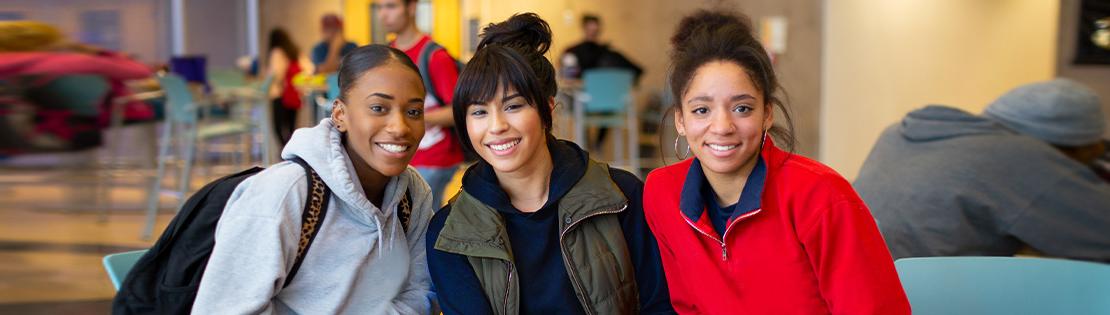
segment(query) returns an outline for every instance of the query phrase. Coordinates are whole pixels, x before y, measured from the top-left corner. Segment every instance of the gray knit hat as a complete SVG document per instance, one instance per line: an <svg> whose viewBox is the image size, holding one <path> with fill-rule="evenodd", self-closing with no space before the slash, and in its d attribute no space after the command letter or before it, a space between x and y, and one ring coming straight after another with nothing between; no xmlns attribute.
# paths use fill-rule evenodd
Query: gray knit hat
<svg viewBox="0 0 1110 315"><path fill-rule="evenodd" d="M1067 146L1081 146L1099 142L1106 128L1106 118L1103 114L1098 96L1091 90L1085 86L1069 79L1053 79L1055 80L1027 84L1013 89L1001 96L985 109L983 116L990 118L1019 133L1053 144Z"/></svg>

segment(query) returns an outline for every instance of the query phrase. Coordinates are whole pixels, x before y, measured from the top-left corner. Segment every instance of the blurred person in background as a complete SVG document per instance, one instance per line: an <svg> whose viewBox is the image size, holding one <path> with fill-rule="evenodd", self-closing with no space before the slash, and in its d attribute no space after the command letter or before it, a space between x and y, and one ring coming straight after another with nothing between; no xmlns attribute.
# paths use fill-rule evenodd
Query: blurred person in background
<svg viewBox="0 0 1110 315"><path fill-rule="evenodd" d="M1110 186L1093 171L1091 165L1106 149L1101 137L1107 127L1098 96L1086 87L1066 78L1020 86L1004 94L987 107L980 116L951 107L932 105L909 113L902 121L887 128L881 135L864 164L854 185L871 208L894 257L947 256L1011 256L1027 247L1046 255L1083 260L1110 261Z"/></svg>
<svg viewBox="0 0 1110 315"><path fill-rule="evenodd" d="M342 18L335 14L326 14L321 18L322 40L314 46L311 52L311 60L315 67L315 73L320 74L325 74L335 72L338 68L341 58L351 51L357 48L357 44L345 39L343 24Z"/></svg>
<svg viewBox="0 0 1110 315"><path fill-rule="evenodd" d="M293 78L303 70L300 64L300 51L298 47L292 40L289 34L283 28L275 28L270 32L269 41L269 51L268 66L269 72L273 77L273 82L270 87L269 96L271 100L273 124L282 147L289 141L296 126L296 115L302 104L301 95L293 83Z"/></svg>
<svg viewBox="0 0 1110 315"><path fill-rule="evenodd" d="M65 37L55 26L35 21L0 21L0 87L0 105L4 105L4 139L0 140L0 154L60 150L77 150L100 145L100 131L109 124L111 112L111 101L132 95L125 82L150 77L154 74L151 68L120 53L72 41ZM70 75L93 75L103 77L109 84L108 94L101 100L89 100L88 104L98 107L93 109L68 108L60 109L50 103L57 92L50 90L48 84L58 78ZM137 101L123 103L123 118L128 121L147 120L155 117L150 105ZM12 111L13 106L31 106L26 110ZM97 114L93 116L78 115L92 111ZM21 113L28 117L16 118ZM25 119L27 124L16 122Z"/></svg>
<svg viewBox="0 0 1110 315"><path fill-rule="evenodd" d="M463 151L455 131L451 107L460 69L457 63L442 46L436 44L432 38L419 30L416 24L417 0L375 0L374 4L378 9L377 17L387 31L397 36L389 45L405 52L419 67L429 95L425 99L426 111L425 116L426 134L412 163L432 188L434 199L442 201L452 196L444 196L444 190L464 158Z"/></svg>
<svg viewBox="0 0 1110 315"><path fill-rule="evenodd" d="M567 49L561 58L562 77L570 79L581 79L585 71L598 68L614 68L627 69L633 73L633 83L637 83L643 72L642 68L617 51L612 49L609 45L601 42L602 23L600 17L592 14L585 14L582 18L581 25L584 37L581 42ZM600 127L596 138L592 145L594 151L599 151L608 133L608 127Z"/></svg>

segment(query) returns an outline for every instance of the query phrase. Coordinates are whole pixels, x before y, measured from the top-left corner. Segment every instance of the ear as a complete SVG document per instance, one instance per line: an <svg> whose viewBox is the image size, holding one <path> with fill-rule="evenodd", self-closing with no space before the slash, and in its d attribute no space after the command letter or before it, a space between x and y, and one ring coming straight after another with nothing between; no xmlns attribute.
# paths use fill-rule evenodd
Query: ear
<svg viewBox="0 0 1110 315"><path fill-rule="evenodd" d="M550 105L549 108L553 117L554 117L556 106L558 106L558 103L556 103L555 98L556 97L550 97L548 101Z"/></svg>
<svg viewBox="0 0 1110 315"><path fill-rule="evenodd" d="M685 136L686 134L684 123L684 118L680 107L676 107L674 110L674 123L677 133L681 136Z"/></svg>
<svg viewBox="0 0 1110 315"><path fill-rule="evenodd" d="M337 99L333 103L333 107L331 115L331 119L337 128L340 132L346 132L348 127L347 116L345 105L341 100Z"/></svg>
<svg viewBox="0 0 1110 315"><path fill-rule="evenodd" d="M765 110L763 126L764 131L769 131L773 125L774 121L774 115L775 107L771 104L767 104L769 105L765 106L766 110Z"/></svg>

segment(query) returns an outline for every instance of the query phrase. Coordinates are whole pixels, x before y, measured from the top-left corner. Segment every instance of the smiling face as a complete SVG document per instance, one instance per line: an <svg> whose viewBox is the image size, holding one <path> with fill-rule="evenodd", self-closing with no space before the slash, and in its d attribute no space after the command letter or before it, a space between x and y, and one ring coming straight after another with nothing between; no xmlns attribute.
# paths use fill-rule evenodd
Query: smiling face
<svg viewBox="0 0 1110 315"><path fill-rule="evenodd" d="M676 109L676 128L679 134L685 137L694 156L698 158L705 172L734 176L754 166L764 132L772 126L773 118L771 107L766 104L764 96L755 86L743 67L733 62L725 61L713 61L700 66L695 72L682 98L681 106Z"/></svg>
<svg viewBox="0 0 1110 315"><path fill-rule="evenodd" d="M395 61L389 61L384 64L362 73L344 98L346 101L337 100L332 116L340 131L346 132L346 146L352 160L358 159L385 176L395 176L403 172L416 151L420 140L424 137L423 100L425 93L419 74Z"/></svg>
<svg viewBox="0 0 1110 315"><path fill-rule="evenodd" d="M547 152L545 131L537 107L528 103L514 88L505 89L502 85L494 94L493 99L487 102L470 104L466 111L466 127L469 139L478 155L498 172L509 173L519 170L525 166L536 165L543 161L537 161Z"/></svg>

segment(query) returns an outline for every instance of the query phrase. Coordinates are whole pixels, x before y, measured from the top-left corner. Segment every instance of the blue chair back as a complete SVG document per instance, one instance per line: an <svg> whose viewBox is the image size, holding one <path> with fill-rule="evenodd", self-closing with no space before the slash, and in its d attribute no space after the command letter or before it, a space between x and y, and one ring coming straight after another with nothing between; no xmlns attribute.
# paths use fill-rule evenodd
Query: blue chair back
<svg viewBox="0 0 1110 315"><path fill-rule="evenodd" d="M598 68L585 71L583 74L583 92L589 96L585 103L585 112L590 113L622 113L627 109L633 83L633 73L627 69L613 68Z"/></svg>
<svg viewBox="0 0 1110 315"><path fill-rule="evenodd" d="M166 97L166 114L167 120L180 123L194 123L197 119L195 102L186 82L179 76L172 73L168 73L158 79Z"/></svg>
<svg viewBox="0 0 1110 315"><path fill-rule="evenodd" d="M902 283L915 314L1110 314L1110 265L1060 259L1009 257L927 257L898 259L895 263Z"/></svg>
<svg viewBox="0 0 1110 315"><path fill-rule="evenodd" d="M105 256L102 261L112 283L117 291L119 288L122 282L135 264L148 250L145 249L141 250L112 254Z"/></svg>

